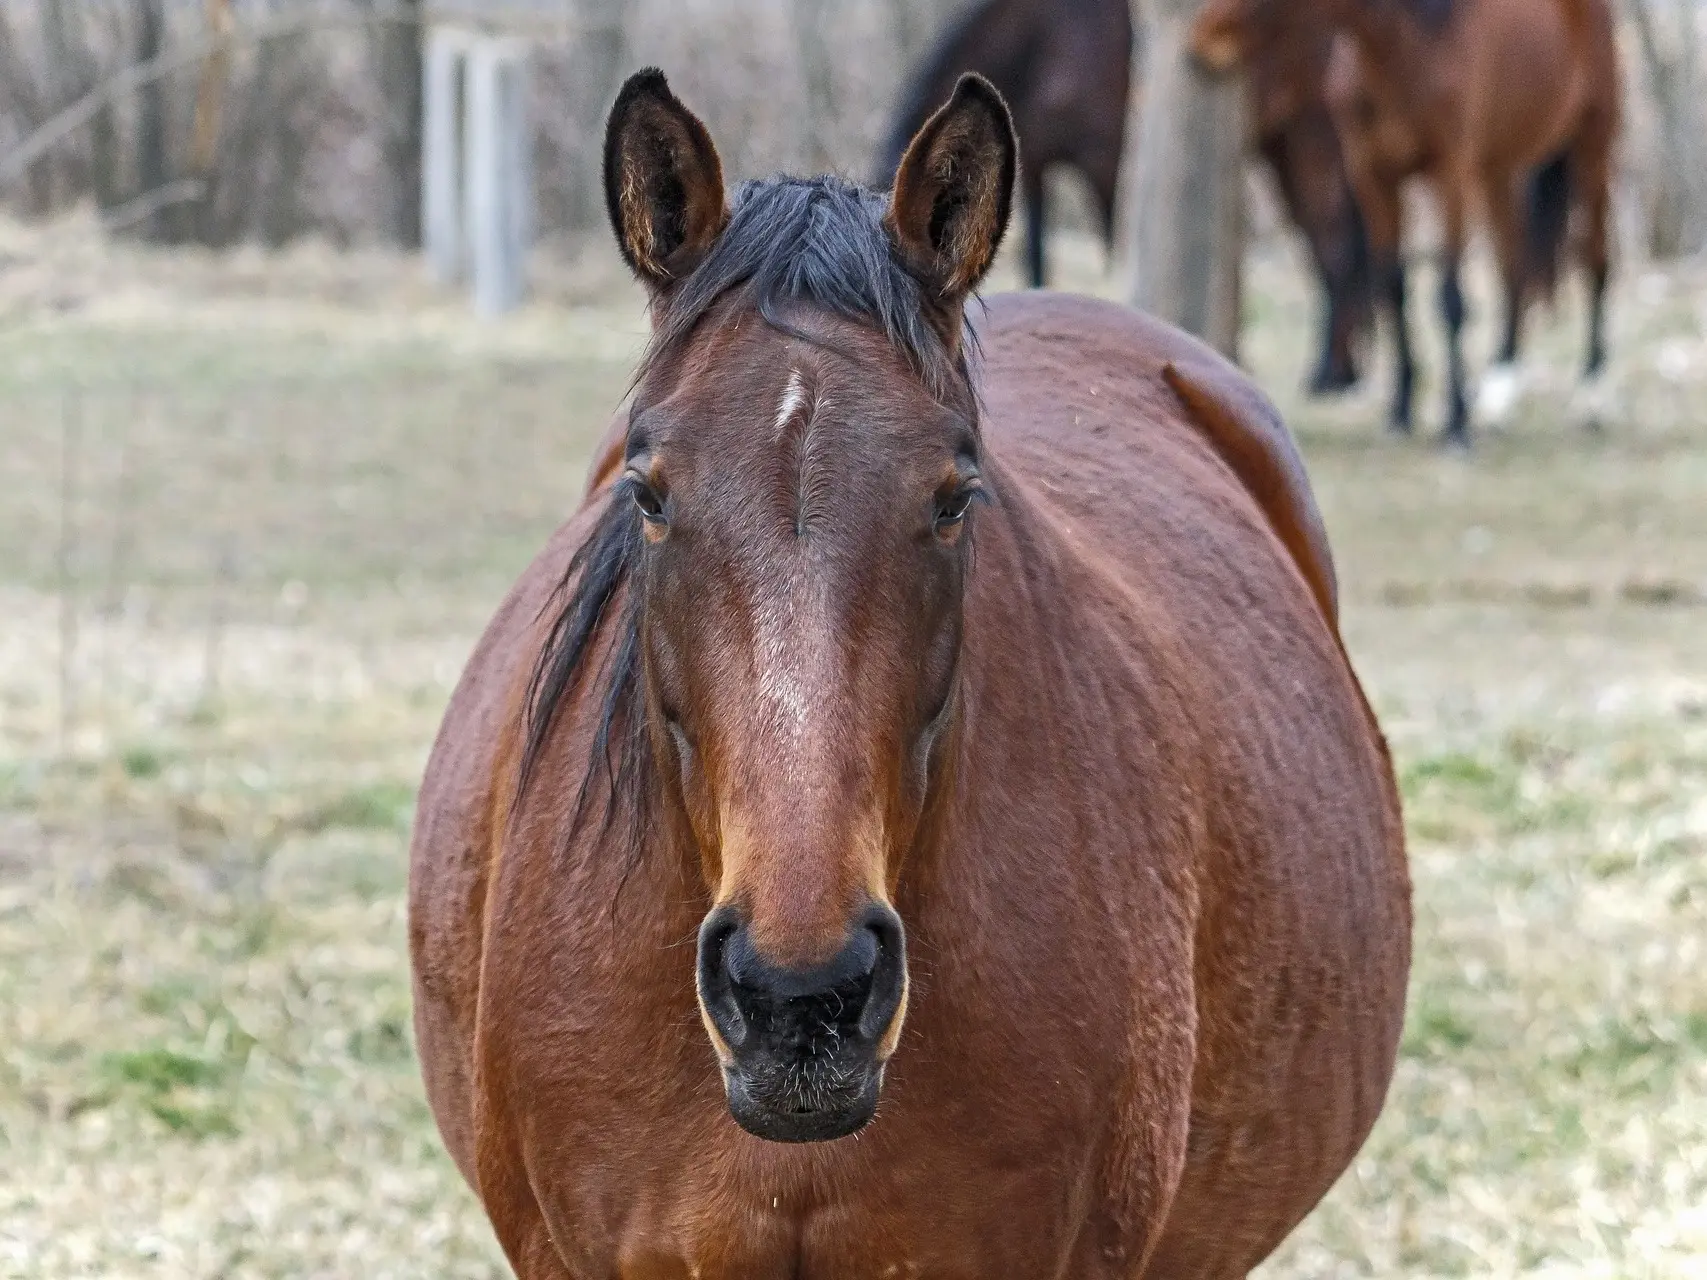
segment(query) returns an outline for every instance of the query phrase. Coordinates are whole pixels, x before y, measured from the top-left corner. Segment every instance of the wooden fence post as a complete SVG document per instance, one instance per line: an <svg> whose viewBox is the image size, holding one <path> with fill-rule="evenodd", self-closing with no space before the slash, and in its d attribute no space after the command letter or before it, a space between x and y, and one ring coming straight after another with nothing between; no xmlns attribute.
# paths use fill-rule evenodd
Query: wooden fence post
<svg viewBox="0 0 1707 1280"><path fill-rule="evenodd" d="M461 278L465 266L463 216L463 124L465 116L466 56L471 36L459 30L436 26L429 34L423 66L423 119L422 216L424 248L434 273L441 283L450 284Z"/></svg>
<svg viewBox="0 0 1707 1280"><path fill-rule="evenodd" d="M498 315L519 305L525 290L525 260L532 232L530 141L526 96L527 47L521 40L483 38L468 50L466 99L466 217L476 311L483 315Z"/></svg>
<svg viewBox="0 0 1707 1280"><path fill-rule="evenodd" d="M1123 170L1127 177L1125 233L1130 273L1128 300L1236 357L1241 304L1241 259L1244 231L1244 146L1247 123L1239 78L1216 79L1197 66L1186 43L1197 0L1143 0L1144 40L1135 43L1135 83L1143 86L1136 128L1129 122Z"/></svg>

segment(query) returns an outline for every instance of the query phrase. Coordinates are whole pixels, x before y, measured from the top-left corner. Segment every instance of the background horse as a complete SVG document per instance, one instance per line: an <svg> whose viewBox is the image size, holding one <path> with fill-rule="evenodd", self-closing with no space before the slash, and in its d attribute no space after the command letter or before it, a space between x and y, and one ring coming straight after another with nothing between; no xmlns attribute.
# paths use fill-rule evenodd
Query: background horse
<svg viewBox="0 0 1707 1280"><path fill-rule="evenodd" d="M907 82L878 157L875 183L885 187L892 181L906 146L964 73L975 72L990 80L1010 106L1022 156L1021 184L1026 215L1025 265L1033 287L1044 287L1047 219L1045 173L1058 164L1077 170L1090 187L1106 243L1112 248L1119 173L1128 108L1135 35L1129 0L983 0L966 8L945 30Z"/></svg>
<svg viewBox="0 0 1707 1280"><path fill-rule="evenodd" d="M1329 78L1329 99L1366 224L1397 346L1396 383L1390 418L1396 429L1410 431L1415 367L1405 315L1406 289L1403 261L1402 184L1413 175L1427 179L1439 204L1443 223L1440 306L1447 337L1448 377L1445 440L1467 444L1469 427L1461 337L1466 312L1459 272L1471 209L1478 204L1488 220L1506 297L1505 325L1496 365L1484 389L1490 410L1510 400L1525 305L1536 292L1552 289L1572 209L1580 216L1580 250L1588 278L1589 312L1585 377L1596 376L1604 365L1604 299L1608 276L1611 151L1619 121L1620 86L1610 10L1604 0L1212 0L1198 18L1193 45L1209 64L1226 67L1247 56L1254 62L1266 31L1280 24L1303 30L1341 29Z"/></svg>
<svg viewBox="0 0 1707 1280"><path fill-rule="evenodd" d="M1044 286L1047 213L1044 174L1054 164L1078 169L1093 192L1106 243L1111 247L1134 38L1130 7L1124 0L986 0L967 9L941 38L907 83L876 165L878 185L888 184L908 141L962 73L976 72L990 78L1011 105L1020 142L1026 225L1026 269L1033 288ZM1265 47L1252 66L1252 122L1256 150L1270 168L1286 212L1303 234L1323 291L1321 353L1306 385L1314 393L1346 389L1358 380L1355 347L1371 318L1369 264L1364 227L1322 91L1331 43L1328 32L1309 31Z"/></svg>
<svg viewBox="0 0 1707 1280"><path fill-rule="evenodd" d="M624 257L651 292L654 333L631 399L595 464L590 493L500 608L455 691L422 786L412 858L411 931L420 1055L434 1116L522 1280L578 1276L760 1278L1242 1276L1300 1220L1352 1159L1379 1111L1396 1057L1409 959L1409 899L1397 796L1383 741L1338 639L1333 560L1292 438L1248 379L1198 342L1114 304L1032 292L992 300L971 343L963 306L994 257L1008 218L1016 145L1000 96L970 76L907 149L887 197L833 179L756 181L726 197L716 147L657 72L642 72L617 97L605 143L608 206Z"/></svg>

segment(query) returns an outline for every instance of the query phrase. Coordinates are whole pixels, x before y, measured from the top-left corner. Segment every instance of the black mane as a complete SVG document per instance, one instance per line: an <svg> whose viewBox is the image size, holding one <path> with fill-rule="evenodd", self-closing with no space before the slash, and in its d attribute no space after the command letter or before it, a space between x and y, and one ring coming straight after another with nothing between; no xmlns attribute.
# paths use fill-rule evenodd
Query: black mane
<svg viewBox="0 0 1707 1280"><path fill-rule="evenodd" d="M963 350L951 350L931 321L927 289L895 253L882 221L885 197L833 176L805 180L786 177L745 183L734 194L729 223L703 261L667 298L640 371L686 340L722 297L736 292L773 327L794 334L782 312L794 305L808 306L879 329L939 400L967 389L969 381ZM605 689L586 774L580 782L572 830L583 820L597 771L604 768L608 782L605 825L640 791L650 766L644 717L638 698L640 609L630 572L643 548L638 513L627 485L614 485L591 535L576 551L544 610L556 612L530 679L517 800L532 781L562 700L587 674L584 670L607 618L616 613L616 638L602 669L592 675ZM630 830L630 851L638 849L638 826ZM626 805L631 820L640 818L638 806Z"/></svg>
<svg viewBox="0 0 1707 1280"><path fill-rule="evenodd" d="M932 323L926 286L900 260L882 223L886 197L832 175L808 179L783 177L745 182L734 193L729 222L701 264L673 290L642 367L686 338L723 295L739 290L772 326L791 333L780 312L790 304L803 304L879 329L939 398L966 377L963 363L951 353Z"/></svg>

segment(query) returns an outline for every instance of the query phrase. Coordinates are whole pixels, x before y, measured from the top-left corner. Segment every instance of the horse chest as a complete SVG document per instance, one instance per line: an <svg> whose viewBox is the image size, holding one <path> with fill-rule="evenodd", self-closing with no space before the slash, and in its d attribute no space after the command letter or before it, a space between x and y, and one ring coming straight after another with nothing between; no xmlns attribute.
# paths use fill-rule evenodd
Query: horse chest
<svg viewBox="0 0 1707 1280"><path fill-rule="evenodd" d="M1075 1232L1061 1216L1069 1207L1057 1186L1044 1186L1035 1175L1009 1174L1015 1184L1006 1194L975 1177L939 1180L934 1194L918 1194L908 1204L895 1199L892 1184L875 1181L867 1191L844 1187L830 1200L815 1200L796 1187L765 1194L757 1181L699 1187L692 1193L654 1199L643 1194L620 1226L614 1258L585 1258L592 1274L615 1274L627 1280L872 1280L878 1277L983 1280L1056 1274L1075 1251Z"/></svg>

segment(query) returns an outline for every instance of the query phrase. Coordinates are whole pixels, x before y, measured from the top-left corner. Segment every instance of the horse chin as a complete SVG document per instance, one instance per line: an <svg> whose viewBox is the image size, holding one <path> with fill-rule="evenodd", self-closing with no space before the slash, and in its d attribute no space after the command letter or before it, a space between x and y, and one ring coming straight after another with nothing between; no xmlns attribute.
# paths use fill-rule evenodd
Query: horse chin
<svg viewBox="0 0 1707 1280"><path fill-rule="evenodd" d="M874 1066L864 1071L858 1081L839 1080L834 1086L813 1087L810 1071L803 1081L798 1077L785 1088L773 1087L736 1067L723 1071L730 1114L740 1127L757 1138L780 1143L824 1142L852 1135L866 1126L875 1114L882 1085L883 1067Z"/></svg>

